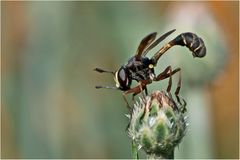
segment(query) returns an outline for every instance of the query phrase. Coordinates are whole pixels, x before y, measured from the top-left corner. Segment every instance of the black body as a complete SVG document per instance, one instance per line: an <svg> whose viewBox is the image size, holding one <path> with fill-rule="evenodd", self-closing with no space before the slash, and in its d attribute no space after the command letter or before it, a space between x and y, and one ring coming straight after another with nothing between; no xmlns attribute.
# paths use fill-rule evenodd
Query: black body
<svg viewBox="0 0 240 160"><path fill-rule="evenodd" d="M162 72L156 76L154 71L154 67L156 66L159 59L167 50L176 45L185 46L192 52L193 57L197 57L201 58L206 55L206 48L204 43L202 39L195 34L189 32L183 33L179 35L171 41L165 45L151 58L146 57L146 54L168 36L175 31L175 29L168 32L161 36L157 40L156 37L157 33L155 32L150 34L143 38L139 45L135 55L129 59L127 63L119 68L116 72L108 71L97 68L94 70L101 73L104 72L112 73L115 77L116 87L102 86L96 86L96 88L103 88L118 89L124 91L124 95L125 94L133 93L133 96L139 93L143 90L147 90L146 86L154 81L158 81L162 80L166 78L170 78L169 85L166 91L170 92L171 86L171 76L176 73L182 69L178 68L174 70L169 66ZM180 76L177 89L175 93L177 96L180 90L181 82L181 74ZM132 80L136 80L139 84L139 85L131 89Z"/></svg>
<svg viewBox="0 0 240 160"><path fill-rule="evenodd" d="M175 45L186 46L192 53L194 57L198 57L200 58L205 56L206 52L206 48L204 44L203 40L193 33L187 32L188 33L183 33L178 36L161 49L159 51L163 50L163 52L159 52L154 55L150 60L147 56L142 56L137 58L136 55L132 57L129 59L127 64L122 66L117 72L120 73L117 78L120 83L119 89L125 91L129 89L130 89L131 84L132 80L136 80L138 82L142 80L155 80L156 75L155 77L154 69L153 67L149 67L149 65L155 66L156 65L158 60L163 53L170 48ZM148 36L143 39L143 40L147 40ZM148 35L151 36L152 34Z"/></svg>

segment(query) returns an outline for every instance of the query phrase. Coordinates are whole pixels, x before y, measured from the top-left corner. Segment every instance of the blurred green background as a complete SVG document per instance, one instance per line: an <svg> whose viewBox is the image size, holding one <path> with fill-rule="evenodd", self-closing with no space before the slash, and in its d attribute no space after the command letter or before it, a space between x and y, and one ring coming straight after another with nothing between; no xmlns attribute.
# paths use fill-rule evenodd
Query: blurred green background
<svg viewBox="0 0 240 160"><path fill-rule="evenodd" d="M239 121L238 96L239 30L239 2L84 2L40 2L1 2L1 78L1 99L1 158L131 158L131 143L125 130L129 120L124 116L127 112L126 105L119 91L109 90L95 90L94 85L115 85L111 75L97 73L92 70L96 67L100 67L114 71L134 54L141 39L149 33L157 31L159 35L175 28L176 32L171 35L147 56L152 56L161 46L183 32L193 32L204 39L207 49L207 56L201 59L192 58L189 50L183 47L173 47L160 60L155 72L159 73L164 70L166 66L181 67L183 80L181 94L188 103L189 130L176 152L176 158L239 158ZM150 90L166 89L166 81L151 84ZM142 152L140 157L145 158Z"/></svg>

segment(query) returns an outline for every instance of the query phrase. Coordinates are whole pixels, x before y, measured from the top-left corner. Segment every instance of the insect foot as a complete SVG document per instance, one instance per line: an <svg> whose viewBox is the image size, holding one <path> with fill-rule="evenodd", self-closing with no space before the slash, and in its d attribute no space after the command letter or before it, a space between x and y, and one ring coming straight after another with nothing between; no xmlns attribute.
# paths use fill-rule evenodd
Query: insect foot
<svg viewBox="0 0 240 160"><path fill-rule="evenodd" d="M140 101L135 103L133 110L130 117L130 123L128 128L128 132L129 136L138 149L142 149L147 153L147 158L156 159L162 158L167 159L174 159L174 148L180 143L182 139L185 135L187 126L186 118L183 112L182 112L175 106L176 104L168 95L165 91L155 91L151 94L143 98L140 98Z"/></svg>

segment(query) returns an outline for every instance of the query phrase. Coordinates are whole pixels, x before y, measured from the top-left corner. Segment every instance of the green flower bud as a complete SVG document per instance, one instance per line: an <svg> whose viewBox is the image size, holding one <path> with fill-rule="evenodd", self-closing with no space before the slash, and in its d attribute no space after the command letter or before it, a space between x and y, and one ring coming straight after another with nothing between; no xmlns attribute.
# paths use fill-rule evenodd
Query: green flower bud
<svg viewBox="0 0 240 160"><path fill-rule="evenodd" d="M167 158L173 158L174 148L180 143L186 132L186 126L187 126L184 114L182 111L185 106L181 105L177 106L175 102L171 96L168 96L166 92L162 91L155 91L149 96L143 97L145 98L140 98L140 101L135 103L132 114L130 116L130 123L128 128L128 132L130 137L138 146L138 148L142 148L146 152L148 156L158 158L162 157Z"/></svg>

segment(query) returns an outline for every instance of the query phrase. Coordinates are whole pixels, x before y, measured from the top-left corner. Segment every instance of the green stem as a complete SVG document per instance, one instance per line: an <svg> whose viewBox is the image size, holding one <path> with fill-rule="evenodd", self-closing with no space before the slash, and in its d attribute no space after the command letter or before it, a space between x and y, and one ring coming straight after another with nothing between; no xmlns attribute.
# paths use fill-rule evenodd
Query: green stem
<svg viewBox="0 0 240 160"><path fill-rule="evenodd" d="M138 148L136 143L132 140L132 158L135 159L139 159L138 154Z"/></svg>

